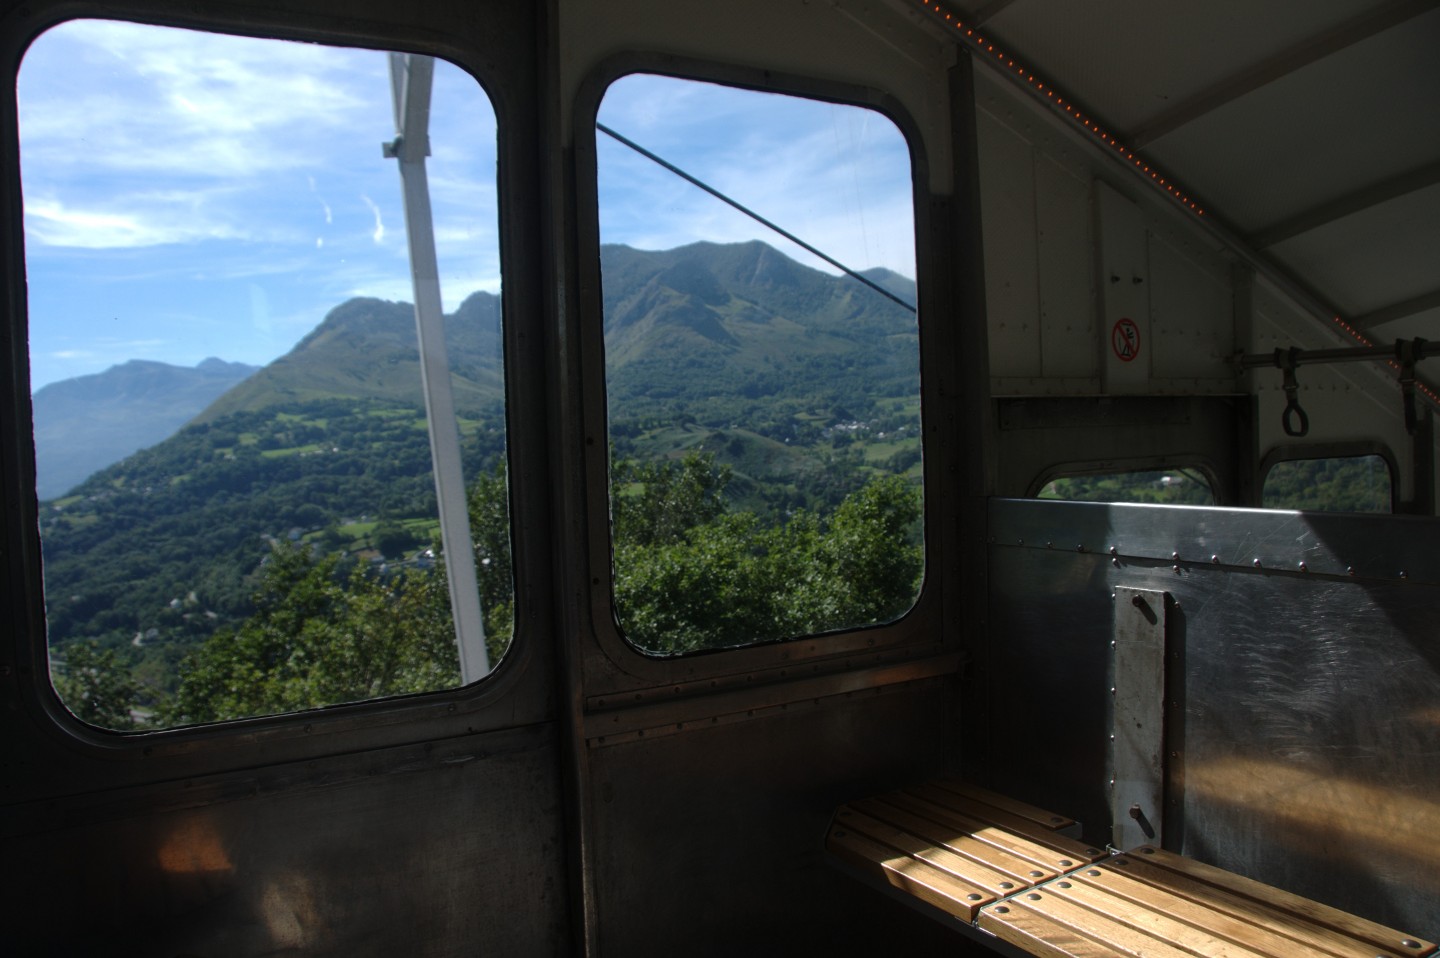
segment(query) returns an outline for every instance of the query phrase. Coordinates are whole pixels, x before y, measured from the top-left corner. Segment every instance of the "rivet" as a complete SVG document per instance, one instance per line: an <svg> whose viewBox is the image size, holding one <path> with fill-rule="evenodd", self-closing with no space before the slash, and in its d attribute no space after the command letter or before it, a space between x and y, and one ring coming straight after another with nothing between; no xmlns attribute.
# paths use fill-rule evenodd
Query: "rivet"
<svg viewBox="0 0 1440 958"><path fill-rule="evenodd" d="M1144 599L1138 595L1134 595L1131 599L1132 605L1138 608L1144 606Z"/></svg>
<svg viewBox="0 0 1440 958"><path fill-rule="evenodd" d="M1422 947L1421 942L1411 939L1406 939L1402 941L1402 946L1413 949L1418 949Z"/></svg>
<svg viewBox="0 0 1440 958"><path fill-rule="evenodd" d="M999 883L999 887L1002 889L1007 890L1013 889L1015 887L1013 883L1007 881Z"/></svg>
<svg viewBox="0 0 1440 958"><path fill-rule="evenodd" d="M1408 578L1408 574L1404 571L1399 572L1399 578L1403 580Z"/></svg>
<svg viewBox="0 0 1440 958"><path fill-rule="evenodd" d="M1119 558L1112 558L1112 566L1118 568L1121 566L1121 562Z"/></svg>
<svg viewBox="0 0 1440 958"><path fill-rule="evenodd" d="M1347 575L1352 576L1357 575L1353 566L1347 566Z"/></svg>
<svg viewBox="0 0 1440 958"><path fill-rule="evenodd" d="M975 893L971 893L966 896L968 900L972 901L976 901L980 900L982 896Z"/></svg>
<svg viewBox="0 0 1440 958"><path fill-rule="evenodd" d="M1305 561L1301 561L1298 565L1299 570L1303 572L1308 572L1308 566Z"/></svg>
<svg viewBox="0 0 1440 958"><path fill-rule="evenodd" d="M1172 560L1179 560L1179 555L1178 551L1172 551L1171 556Z"/></svg>
<svg viewBox="0 0 1440 958"><path fill-rule="evenodd" d="M997 907L993 909L994 912L1000 914L1007 914L1009 911L1008 907L1002 905Z"/></svg>
<svg viewBox="0 0 1440 958"><path fill-rule="evenodd" d="M1177 574L1181 574L1181 567L1179 564L1175 564L1172 568L1172 571Z"/></svg>
<svg viewBox="0 0 1440 958"><path fill-rule="evenodd" d="M1071 867L1074 863L1068 859L1063 859L1058 862L1059 866L1064 867Z"/></svg>
<svg viewBox="0 0 1440 958"><path fill-rule="evenodd" d="M1077 553L1083 553L1086 551L1084 544L1077 544L1076 549Z"/></svg>
<svg viewBox="0 0 1440 958"><path fill-rule="evenodd" d="M1046 544L1046 548L1049 549L1053 549L1053 542L1047 540Z"/></svg>
<svg viewBox="0 0 1440 958"><path fill-rule="evenodd" d="M1032 870L1028 873L1030 877L1043 877L1044 873L1038 870Z"/></svg>
<svg viewBox="0 0 1440 958"><path fill-rule="evenodd" d="M1220 557L1217 555L1213 555L1209 558L1212 564L1220 564Z"/></svg>
<svg viewBox="0 0 1440 958"><path fill-rule="evenodd" d="M1057 824L1062 822L1065 820L1059 816L1051 816L1050 821Z"/></svg>
<svg viewBox="0 0 1440 958"><path fill-rule="evenodd" d="M1091 877L1099 877L1102 873L1097 869L1091 869L1086 872L1086 874Z"/></svg>
<svg viewBox="0 0 1440 958"><path fill-rule="evenodd" d="M1110 555L1114 556L1118 554L1118 548L1115 546L1111 546L1108 551Z"/></svg>
<svg viewBox="0 0 1440 958"><path fill-rule="evenodd" d="M1128 865L1129 863L1128 859L1121 858L1117 858L1112 862L1116 865L1121 866Z"/></svg>
<svg viewBox="0 0 1440 958"><path fill-rule="evenodd" d="M1153 855L1155 851L1152 847L1147 847L1141 849L1143 855L1144 854L1149 855Z"/></svg>
<svg viewBox="0 0 1440 958"><path fill-rule="evenodd" d="M1026 896L1028 900L1035 901L1040 901L1042 896L1036 893L1031 893Z"/></svg>
<svg viewBox="0 0 1440 958"><path fill-rule="evenodd" d="M1257 557L1252 561L1252 565L1256 568L1262 568L1262 563L1261 559Z"/></svg>
<svg viewBox="0 0 1440 958"><path fill-rule="evenodd" d="M1067 881L1062 881L1057 883L1058 887L1068 889L1072 887L1071 883Z"/></svg>

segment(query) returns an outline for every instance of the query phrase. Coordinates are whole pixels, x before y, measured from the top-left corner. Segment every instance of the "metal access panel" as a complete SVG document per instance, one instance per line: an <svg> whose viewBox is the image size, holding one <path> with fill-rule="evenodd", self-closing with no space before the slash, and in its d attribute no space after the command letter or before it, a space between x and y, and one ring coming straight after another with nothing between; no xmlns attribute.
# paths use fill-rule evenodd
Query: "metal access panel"
<svg viewBox="0 0 1440 958"><path fill-rule="evenodd" d="M1110 755L1111 846L1126 850L1148 842L1162 842L1164 759L1164 710L1166 625L1169 596L1164 591L1118 586L1114 592L1113 661L1113 714Z"/></svg>

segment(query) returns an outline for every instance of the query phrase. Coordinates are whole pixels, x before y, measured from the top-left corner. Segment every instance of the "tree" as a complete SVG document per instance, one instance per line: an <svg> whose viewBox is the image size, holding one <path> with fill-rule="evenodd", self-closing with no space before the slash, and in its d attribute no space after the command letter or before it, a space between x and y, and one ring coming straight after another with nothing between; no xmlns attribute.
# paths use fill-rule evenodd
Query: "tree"
<svg viewBox="0 0 1440 958"><path fill-rule="evenodd" d="M680 542L686 531L720 516L727 508L724 491L731 478L729 466L715 467L713 455L690 451L678 462L655 462L637 463L631 460L617 460L612 471L612 519L616 543L647 545Z"/></svg>
<svg viewBox="0 0 1440 958"><path fill-rule="evenodd" d="M391 695L449 688L459 684L458 659L445 580L432 572L405 572L387 581L356 563L347 574L339 568L338 556L313 557L306 548L280 546L272 553L253 601L256 612L236 630L220 630L187 658L179 689L162 716L168 725L208 722L291 711Z"/></svg>
<svg viewBox="0 0 1440 958"><path fill-rule="evenodd" d="M133 679L128 665L121 662L114 649L102 649L95 642L75 642L67 646L62 660L51 665L54 688L62 702L78 719L102 728L122 731L136 729L137 723L131 711L132 706L141 696L141 689Z"/></svg>
<svg viewBox="0 0 1440 958"><path fill-rule="evenodd" d="M417 545L419 541L412 532L399 523L391 519L385 519L378 523L374 531L374 538L377 550L387 559L398 559L403 557L406 552Z"/></svg>
<svg viewBox="0 0 1440 958"><path fill-rule="evenodd" d="M780 524L766 525L753 513L717 514L668 537L623 536L616 509L614 602L618 623L632 643L647 651L669 653L723 647L881 623L899 617L914 602L923 569L923 550L916 535L921 509L920 489L897 476L874 480L846 498L828 520L802 510ZM662 482L645 487L627 507L632 516L654 516L668 524L687 511L665 498L674 488ZM712 481L700 485L719 502L729 476L712 472ZM649 530L658 523L645 522L639 528Z"/></svg>

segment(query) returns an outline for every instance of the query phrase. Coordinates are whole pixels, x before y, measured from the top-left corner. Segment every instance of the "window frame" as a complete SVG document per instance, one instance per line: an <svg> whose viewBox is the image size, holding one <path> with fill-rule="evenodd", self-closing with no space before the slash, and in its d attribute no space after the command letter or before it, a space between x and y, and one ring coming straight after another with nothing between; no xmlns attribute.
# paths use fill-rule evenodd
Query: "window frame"
<svg viewBox="0 0 1440 958"><path fill-rule="evenodd" d="M928 167L919 128L900 102L881 90L755 68L653 53L629 52L609 57L582 79L572 112L579 243L576 266L582 292L577 319L584 388L579 400L584 459L587 566L585 573L588 636L584 649L585 686L592 704L603 707L606 694L660 682L677 696L698 688L713 689L772 670L787 678L790 666L826 660L892 655L902 648L939 650L945 646L939 626L945 568L941 556L959 551L945 536L951 504L943 501L941 476L955 449L935 434L941 401L936 394L946 363L936 348L955 333L937 330L925 317L944 315L934 250L922 242L938 228L928 198ZM596 129L599 105L612 82L638 72L838 103L876 110L896 125L910 152L916 250L923 471L926 492L923 517L925 566L920 590L912 609L894 622L683 654L651 654L633 646L620 630L613 610L607 395L601 290Z"/></svg>
<svg viewBox="0 0 1440 958"><path fill-rule="evenodd" d="M0 214L10 240L3 267L8 294L0 352L9 371L7 412L0 414L0 450L7 517L0 563L0 595L11 629L0 680L12 681L34 736L61 742L81 768L94 758L123 759L107 766L117 783L148 781L163 767L167 776L208 774L265 762L279 762L513 727L520 715L542 721L550 714L548 678L537 672L537 629L545 612L519 600L547 559L518 530L544 503L514 480L544 457L536 441L544 424L543 389L525 370L542 368L533 328L539 308L540 277L533 258L534 236L516 216L535 206L539 192L539 174L522 158L532 155L539 128L528 102L538 96L532 48L514 42L514 32L539 30L533 12L520 0L502 0L495 11L507 30L437 43L434 28L414 18L402 23L356 19L339 30L321 8L244 17L243 11L181 18L162 8L76 10L66 3L38 0L26 14L12 19L0 33L0 44L16 87L25 53L46 31L75 20L110 20L244 37L427 55L444 59L467 74L488 99L495 116L499 203L497 225L502 283L502 345L505 374L507 481L516 598L514 627L509 651L487 677L467 686L195 726L127 733L99 728L76 718L63 704L50 679L40 542L29 374L28 314L17 98L7 99L0 124L7 141L0 150ZM43 793L56 783L36 782L23 789ZM390 130L378 130L376 152Z"/></svg>

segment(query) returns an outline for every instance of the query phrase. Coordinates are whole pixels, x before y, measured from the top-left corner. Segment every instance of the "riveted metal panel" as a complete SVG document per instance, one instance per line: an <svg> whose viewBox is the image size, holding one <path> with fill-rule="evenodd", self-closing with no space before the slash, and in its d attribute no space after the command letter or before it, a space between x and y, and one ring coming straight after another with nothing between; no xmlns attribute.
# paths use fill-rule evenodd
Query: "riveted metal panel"
<svg viewBox="0 0 1440 958"><path fill-rule="evenodd" d="M1235 370L1227 360L1235 352L1233 297L1226 277L1213 275L1198 259L1201 250L1192 246L1179 246L1152 231L1149 241L1151 327L1153 346L1152 366L1155 379L1186 379L1199 391L1236 392Z"/></svg>
<svg viewBox="0 0 1440 958"><path fill-rule="evenodd" d="M1101 336L1097 343L1102 356L1104 392L1114 394L1141 393L1149 390L1153 349L1150 319L1150 282L1145 218L1142 209L1102 182L1096 182L1098 272L1101 302Z"/></svg>
<svg viewBox="0 0 1440 958"><path fill-rule="evenodd" d="M1043 369L1045 378L1062 377L1090 378L1099 375L1095 351L1096 309L1092 245L1093 215L1089 183L1042 153L1035 161L1036 227Z"/></svg>
<svg viewBox="0 0 1440 958"><path fill-rule="evenodd" d="M1108 739L1117 713L1109 690L1119 684L1108 646L1125 589L1170 593L1164 682L1165 845L1176 851L1424 937L1436 938L1440 884L1433 865L1440 857L1440 712L1440 640L1432 612L1440 598L1437 520L1205 508L993 500L989 575L994 643L981 684L1007 742L1024 743L1025 754L992 759L989 783L1020 798L1081 819L1091 842L1108 838Z"/></svg>
<svg viewBox="0 0 1440 958"><path fill-rule="evenodd" d="M985 254L986 295L991 376L999 377L1032 377L1041 376L1039 291L1035 225L1034 151L1029 142L983 109L978 115L980 185Z"/></svg>

